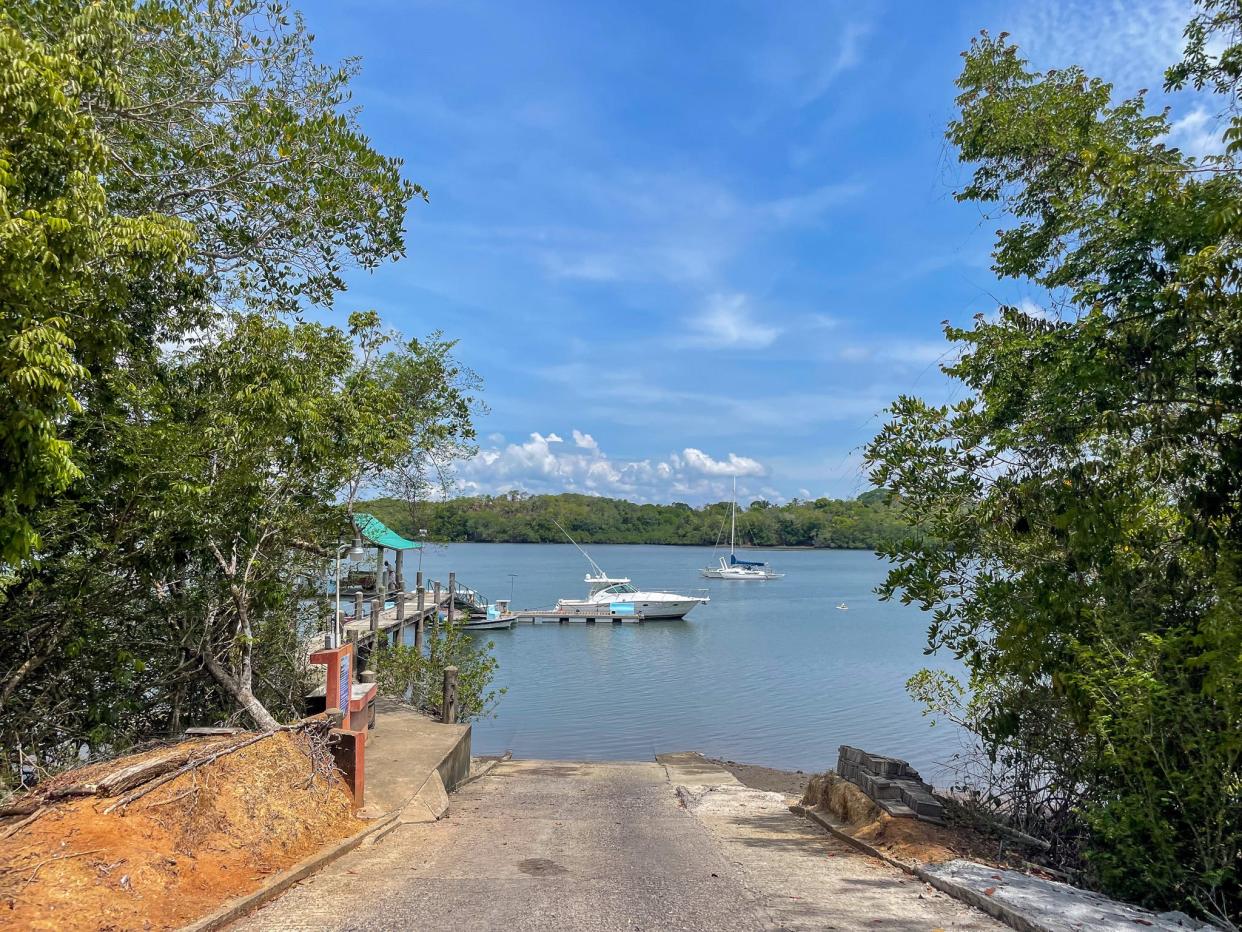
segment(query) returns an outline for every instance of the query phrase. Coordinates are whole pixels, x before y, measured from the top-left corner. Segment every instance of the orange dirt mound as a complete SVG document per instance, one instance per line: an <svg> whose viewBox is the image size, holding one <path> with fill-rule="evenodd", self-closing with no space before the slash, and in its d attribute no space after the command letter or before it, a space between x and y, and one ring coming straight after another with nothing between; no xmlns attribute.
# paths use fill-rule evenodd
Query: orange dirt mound
<svg viewBox="0 0 1242 932"><path fill-rule="evenodd" d="M356 833L365 824L352 814L350 794L334 769L313 768L308 737L299 733L281 732L166 782L127 807L102 813L118 799L82 798L59 803L0 844L0 926L44 930L173 929L209 912L227 900L257 888L268 876L291 866L327 844Z"/></svg>
<svg viewBox="0 0 1242 932"><path fill-rule="evenodd" d="M1022 864L1021 860L1005 853L995 840L966 825L956 824L942 826L911 818L894 818L883 811L857 786L830 771L812 778L802 801L804 805L817 809L833 817L841 831L867 844L891 858L907 863L932 864L964 857L990 864Z"/></svg>
<svg viewBox="0 0 1242 932"><path fill-rule="evenodd" d="M878 818L852 830L846 830L853 836L897 860L926 864L943 862L970 855L977 846L977 840L969 837L964 830L938 826L911 818L895 819L883 812ZM995 856L995 845L990 852Z"/></svg>

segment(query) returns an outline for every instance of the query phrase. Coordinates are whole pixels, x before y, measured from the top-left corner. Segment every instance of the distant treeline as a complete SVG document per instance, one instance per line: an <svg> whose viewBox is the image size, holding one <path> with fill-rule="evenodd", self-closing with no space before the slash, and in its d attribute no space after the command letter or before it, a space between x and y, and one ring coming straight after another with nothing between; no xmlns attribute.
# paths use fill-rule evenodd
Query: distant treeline
<svg viewBox="0 0 1242 932"><path fill-rule="evenodd" d="M569 493L531 496L516 491L500 496L465 497L413 505L388 497L358 504L357 511L370 513L403 535L416 540L420 529L426 529L428 540L446 542L565 542L554 522L559 522L581 543L712 545L718 540L728 544L730 503L724 502L697 508L681 503L658 505ZM761 500L737 511L737 544L748 546L793 546L844 549L875 549L907 533L885 490L872 490L852 500L795 500L780 507Z"/></svg>

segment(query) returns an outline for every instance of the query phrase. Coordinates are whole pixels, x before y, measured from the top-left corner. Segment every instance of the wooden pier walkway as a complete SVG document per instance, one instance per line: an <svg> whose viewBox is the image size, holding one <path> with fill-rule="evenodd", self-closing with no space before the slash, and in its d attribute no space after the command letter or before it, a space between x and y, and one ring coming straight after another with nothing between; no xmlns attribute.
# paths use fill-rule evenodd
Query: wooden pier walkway
<svg viewBox="0 0 1242 932"><path fill-rule="evenodd" d="M436 620L443 611L450 619L463 614L468 618L486 616L488 607L485 597L469 587L456 583L455 574L450 573L447 586L433 580L420 591L408 592L398 591L384 596L359 592L352 594L353 613L342 617L342 635L345 640L355 640L361 645L369 643L380 634L391 642L395 633L397 643L403 643L405 627L419 630L430 620Z"/></svg>

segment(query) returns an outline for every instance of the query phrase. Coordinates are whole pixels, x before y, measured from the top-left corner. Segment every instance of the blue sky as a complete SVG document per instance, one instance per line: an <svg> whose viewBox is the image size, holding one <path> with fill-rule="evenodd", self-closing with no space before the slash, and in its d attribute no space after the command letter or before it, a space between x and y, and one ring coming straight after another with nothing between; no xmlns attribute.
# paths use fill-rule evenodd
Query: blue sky
<svg viewBox="0 0 1242 932"><path fill-rule="evenodd" d="M458 468L463 492L576 490L646 501L701 502L726 498L734 475L743 498L851 496L867 489L860 447L880 427L885 405L902 392L943 401L954 391L936 368L947 352L940 321L963 322L1004 302L1038 308L1043 297L1027 284L997 281L989 270L990 235L999 223L951 196L966 175L943 140L962 51L979 28L1008 31L1038 66L1078 63L1116 83L1118 92L1159 87L1163 68L1178 57L1188 2L795 3L333 2L302 4L323 58L362 57L354 92L364 126L382 151L403 157L409 177L430 189L431 203L411 208L407 260L354 276L331 317L372 306L407 335L439 330L458 340L461 360L482 374L489 411L478 419L481 454ZM1215 118L1194 98L1152 99L1173 105L1177 142L1201 148Z"/></svg>

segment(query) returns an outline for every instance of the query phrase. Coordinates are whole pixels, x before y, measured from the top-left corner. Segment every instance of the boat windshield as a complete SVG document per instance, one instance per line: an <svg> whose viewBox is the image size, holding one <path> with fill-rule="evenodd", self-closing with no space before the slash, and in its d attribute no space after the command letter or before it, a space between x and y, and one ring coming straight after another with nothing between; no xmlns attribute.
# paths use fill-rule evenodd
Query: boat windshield
<svg viewBox="0 0 1242 932"><path fill-rule="evenodd" d="M620 584L601 590L605 593L610 594L632 594L638 591L636 588L628 584Z"/></svg>

